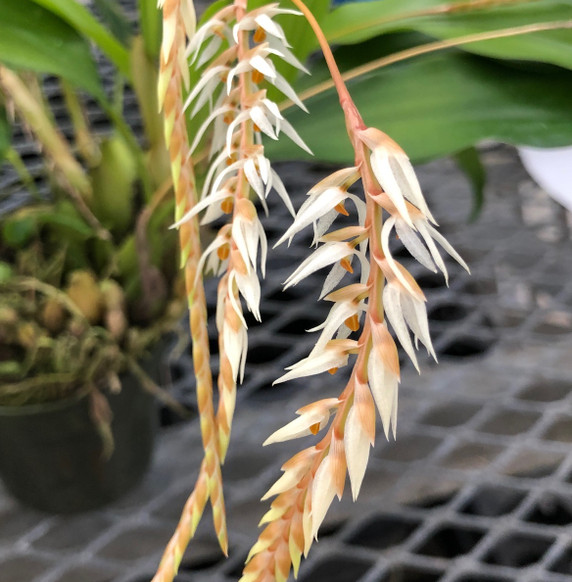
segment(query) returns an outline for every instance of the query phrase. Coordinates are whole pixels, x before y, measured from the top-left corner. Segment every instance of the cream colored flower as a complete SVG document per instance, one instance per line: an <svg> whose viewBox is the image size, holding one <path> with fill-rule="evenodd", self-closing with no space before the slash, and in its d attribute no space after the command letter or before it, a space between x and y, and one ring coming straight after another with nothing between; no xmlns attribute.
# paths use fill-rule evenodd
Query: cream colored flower
<svg viewBox="0 0 572 582"><path fill-rule="evenodd" d="M354 378L354 402L347 416L344 431L344 446L353 499L357 499L365 473L369 457L369 450L375 440L375 408L370 390L366 384L360 381L356 374Z"/></svg>
<svg viewBox="0 0 572 582"><path fill-rule="evenodd" d="M355 340L345 339L334 339L327 342L325 346L313 349L308 356L295 364L286 368L288 372L273 382L273 385L297 378L313 375L332 370L336 370L347 365L349 355L356 352L358 348L358 344Z"/></svg>
<svg viewBox="0 0 572 582"><path fill-rule="evenodd" d="M338 398L330 398L314 402L296 411L299 417L274 432L263 444L264 446L278 442L295 439L300 437L318 433L328 422L333 410L335 410L339 404Z"/></svg>
<svg viewBox="0 0 572 582"><path fill-rule="evenodd" d="M275 16L284 14L297 15L302 15L299 11L288 9L279 8L277 3L272 3L251 11L234 26L233 34L236 41L240 30L253 31L259 29L285 42L287 41L283 30L280 26L272 20Z"/></svg>
<svg viewBox="0 0 572 582"><path fill-rule="evenodd" d="M387 194L397 209L403 219L409 226L413 225L406 203L406 199L416 206L427 219L435 223L422 194L416 175L406 154L390 137L376 128L369 128L358 133L362 141L371 151L370 162L375 176L381 187Z"/></svg>

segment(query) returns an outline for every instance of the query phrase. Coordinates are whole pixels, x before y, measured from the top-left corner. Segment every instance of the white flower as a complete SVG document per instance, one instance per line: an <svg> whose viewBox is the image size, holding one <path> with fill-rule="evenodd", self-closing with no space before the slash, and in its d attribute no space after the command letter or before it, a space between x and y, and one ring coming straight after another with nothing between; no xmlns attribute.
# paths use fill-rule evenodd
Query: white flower
<svg viewBox="0 0 572 582"><path fill-rule="evenodd" d="M275 432L264 441L263 446L274 443L293 439L312 434L317 434L328 422L333 410L336 409L340 402L337 398L321 399L295 411L300 416Z"/></svg>
<svg viewBox="0 0 572 582"><path fill-rule="evenodd" d="M232 106L228 104L224 104L212 111L197 131L194 138L190 148L190 154L193 154L196 148L199 144L209 126L217 117L221 117L234 110Z"/></svg>
<svg viewBox="0 0 572 582"><path fill-rule="evenodd" d="M261 269L264 276L267 251L267 242L265 233L254 206L249 200L243 198L238 201L235 216L232 222L232 238L237 247L246 266L247 270L253 269L256 270L257 266L258 247L260 246L261 250Z"/></svg>
<svg viewBox="0 0 572 582"><path fill-rule="evenodd" d="M335 370L346 365L348 361L349 355L357 350L358 346L356 340L342 339L336 339L328 341L327 344L319 349L314 348L308 356L295 364L286 368L288 372L273 382L273 384L281 383L293 379L318 374L326 371Z"/></svg>
<svg viewBox="0 0 572 582"><path fill-rule="evenodd" d="M312 152L305 143L290 123L284 119L275 103L268 99L264 98L254 103L238 114L228 127L226 141L228 154L230 157L233 136L235 132L244 121L249 119L265 134L272 139L277 140L281 132L285 133L295 144L312 155Z"/></svg>
<svg viewBox="0 0 572 582"><path fill-rule="evenodd" d="M336 494L340 500L341 499L346 470L345 461L345 455L343 442L333 436L331 441L329 453L323 460L315 474L312 486L311 507L311 520L312 524L311 537L317 539L317 532Z"/></svg>
<svg viewBox="0 0 572 582"><path fill-rule="evenodd" d="M419 372L418 364L408 328L413 332L416 341L420 340L425 346L432 357L437 360L430 338L424 299L410 293L395 279L389 279L383 291L383 302L387 318L392 326L402 346Z"/></svg>
<svg viewBox="0 0 572 582"><path fill-rule="evenodd" d="M320 325L308 330L310 332L323 330L313 349L318 350L323 348L333 337L343 324L345 328L345 322L350 319L358 316L360 311L364 310L364 306L353 301L340 301L334 303L325 321Z"/></svg>
<svg viewBox="0 0 572 582"><path fill-rule="evenodd" d="M448 274L445 265L437 248L433 241L437 241L445 251L463 267L466 271L470 273L470 270L468 266L447 240L432 226L426 221L416 219L415 224L418 230L430 251L432 257L439 268L443 273L448 285Z"/></svg>
<svg viewBox="0 0 572 582"><path fill-rule="evenodd" d="M370 446L374 444L375 436L375 410L371 393L367 385L359 381L356 374L354 389L354 403L347 416L344 431L344 446L353 499L356 500L364 477L368 461Z"/></svg>
<svg viewBox="0 0 572 582"><path fill-rule="evenodd" d="M349 194L347 191L337 187L332 187L306 200L298 212L293 223L276 243L275 247L281 244L287 239L290 244L295 234L316 221L322 216L333 209L337 205L347 198Z"/></svg>
<svg viewBox="0 0 572 582"><path fill-rule="evenodd" d="M207 273L211 271L216 275L219 271L220 265L224 260L219 257L220 251L221 248L229 244L230 225L224 225L219 231L215 238L207 247L203 252L197 266L197 278L200 276L206 263L206 271Z"/></svg>
<svg viewBox="0 0 572 582"><path fill-rule="evenodd" d="M213 96L221 81L221 77L231 69L226 65L217 65L210 68L203 73L184 103L184 110L186 111L192 102L198 97L200 105L196 105L192 113L192 115L196 114L201 107L207 102L209 98Z"/></svg>
<svg viewBox="0 0 572 582"><path fill-rule="evenodd" d="M383 363L373 350L368 361L368 372L369 384L377 407L381 418L386 438L389 439L390 431L396 439L398 399L398 379Z"/></svg>
<svg viewBox="0 0 572 582"><path fill-rule="evenodd" d="M271 54L277 53L267 45L269 44L264 43L256 46L249 50L243 58L229 71L227 79L227 93L231 92L233 80L237 75L251 71L256 71L262 75L265 79L272 79L276 77L276 69L274 63L267 57Z"/></svg>
<svg viewBox="0 0 572 582"><path fill-rule="evenodd" d="M192 64L195 60L204 42L208 39L214 37L228 36L230 32L228 25L228 20L234 16L234 6L227 6L209 19L206 23L201 26L191 38L186 51L187 56L193 55Z"/></svg>
<svg viewBox="0 0 572 582"><path fill-rule="evenodd" d="M396 346L384 322L375 322L370 318L372 333L373 346L368 359L368 382L381 418L386 438L389 438L389 433L393 431L394 439L396 436L397 406L397 398L399 378L399 361Z"/></svg>
<svg viewBox="0 0 572 582"><path fill-rule="evenodd" d="M299 482L301 478L309 469L315 458L318 453L314 447L302 450L284 464L281 468L284 473L274 484L271 488L262 498L263 501L275 495L278 495L296 486Z"/></svg>
<svg viewBox="0 0 572 582"><path fill-rule="evenodd" d="M370 161L375 176L381 187L385 191L405 222L412 227L413 225L407 205L406 200L414 204L430 221L435 222L427 206L414 171L408 157L399 146L384 133L374 128L369 128L358 133L362 141L371 151Z"/></svg>
<svg viewBox="0 0 572 582"><path fill-rule="evenodd" d="M229 278L229 286L231 286L233 282L236 282L241 295L245 300L247 306L257 321L261 321L260 308L260 295L261 297L260 283L254 270L250 270L244 273L237 269L233 269L230 273ZM234 262L233 251L231 251L231 261Z"/></svg>
<svg viewBox="0 0 572 582"><path fill-rule="evenodd" d="M334 460L329 454L322 462L319 467L314 478L312 486L311 505L312 510L311 514L312 520L312 525L311 538L317 539L317 534L319 529L336 494L334 475Z"/></svg>
<svg viewBox="0 0 572 582"><path fill-rule="evenodd" d="M414 229L409 226L400 216L392 216L386 222L382 230L382 247L390 264L394 263L389 251L388 242L390 231L393 227L405 247L418 262L433 272L437 272L437 267L441 270L448 285L448 273L444 262L435 244L434 239L444 248L446 252L468 271L468 267L461 257L439 232L423 217L412 214L413 225L427 246L427 249L422 243ZM399 279L399 274L396 270L396 275Z"/></svg>
<svg viewBox="0 0 572 582"><path fill-rule="evenodd" d="M276 15L287 14L302 16L300 12L290 9L280 9L278 3L272 3L253 10L248 13L241 19L239 23L234 26L233 33L235 40L238 41L238 32L241 30L251 31L260 28L269 34L283 41L286 40L284 32L280 26L272 20Z"/></svg>
<svg viewBox="0 0 572 582"><path fill-rule="evenodd" d="M231 366L233 377L236 381L239 377L241 383L244 377L245 365L248 346L248 337L246 327L240 324L237 329L233 329L231 325L223 322L222 329L222 335L225 352Z"/></svg>
<svg viewBox="0 0 572 582"><path fill-rule="evenodd" d="M312 273L316 271L341 260L356 253L355 247L345 242L330 242L321 246L302 262L296 270L285 280L284 289L285 289L298 283Z"/></svg>
<svg viewBox="0 0 572 582"><path fill-rule="evenodd" d="M287 239L290 243L295 234L310 224L314 224L325 216L332 216L322 234L327 230L337 215L335 207L343 202L346 198L351 197L359 213L365 212L365 204L357 197L348 193L347 188L353 184L359 177L359 173L356 167L350 167L333 173L317 184L308 192L308 197L299 210L293 223L275 245L276 247ZM315 243L319 237L316 232L316 226L314 226L315 232Z"/></svg>
<svg viewBox="0 0 572 582"><path fill-rule="evenodd" d="M206 198L198 202L179 220L173 224L170 228L177 228L190 220L204 210L212 206L216 206L219 212L213 219L223 214L222 210L220 210L220 203L227 198L232 195L231 191L225 189L214 193ZM204 225L205 221L201 221Z"/></svg>

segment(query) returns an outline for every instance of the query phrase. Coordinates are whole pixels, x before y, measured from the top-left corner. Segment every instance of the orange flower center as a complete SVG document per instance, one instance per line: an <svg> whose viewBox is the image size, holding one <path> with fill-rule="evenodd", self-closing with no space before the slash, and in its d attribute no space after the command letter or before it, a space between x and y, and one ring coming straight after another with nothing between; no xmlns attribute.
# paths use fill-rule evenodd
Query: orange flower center
<svg viewBox="0 0 572 582"><path fill-rule="evenodd" d="M229 256L230 252L230 247L228 243L221 245L217 250L217 255L221 261L222 261L226 260Z"/></svg>
<svg viewBox="0 0 572 582"><path fill-rule="evenodd" d="M346 209L344 205L344 201L342 201L333 208L339 213L345 216L349 216L349 212Z"/></svg>
<svg viewBox="0 0 572 582"><path fill-rule="evenodd" d="M252 72L252 81L257 84L261 82L264 78L264 76L260 71L256 70L255 70L253 71Z"/></svg>
<svg viewBox="0 0 572 582"><path fill-rule="evenodd" d="M312 425L309 428L312 434L316 435L319 432L320 428L320 423L316 423Z"/></svg>
<svg viewBox="0 0 572 582"><path fill-rule="evenodd" d="M330 368L328 371L329 374L333 375L338 371L338 367L332 367L334 368Z"/></svg>
<svg viewBox="0 0 572 582"><path fill-rule="evenodd" d="M234 204L234 198L229 196L222 201L220 207L224 214L229 214L232 212Z"/></svg>
<svg viewBox="0 0 572 582"><path fill-rule="evenodd" d="M352 274L354 272L350 262L348 258L343 258L342 260L341 258L340 264L345 270Z"/></svg>
<svg viewBox="0 0 572 582"><path fill-rule="evenodd" d="M253 37L254 42L258 43L263 42L266 38L266 34L264 30L260 27L258 27L255 31Z"/></svg>
<svg viewBox="0 0 572 582"><path fill-rule="evenodd" d="M354 314L345 320L345 325L352 331L358 331L359 327L360 327L359 323L359 319L357 314Z"/></svg>

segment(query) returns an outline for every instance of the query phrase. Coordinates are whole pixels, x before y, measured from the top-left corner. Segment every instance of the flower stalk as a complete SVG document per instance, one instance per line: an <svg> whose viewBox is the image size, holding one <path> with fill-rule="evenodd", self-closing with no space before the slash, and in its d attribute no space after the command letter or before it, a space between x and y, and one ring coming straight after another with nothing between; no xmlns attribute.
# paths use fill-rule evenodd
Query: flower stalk
<svg viewBox="0 0 572 582"><path fill-rule="evenodd" d="M398 339L417 368L418 364L410 333L435 357L429 334L423 293L407 270L392 258L388 242L390 231L395 230L413 256L432 270L440 269L447 276L446 268L434 241L465 267L465 263L431 224L435 222L426 204L409 160L401 148L383 132L366 126L346 87L329 46L317 22L302 0L292 0L312 26L323 52L345 116L347 131L354 150L354 167L334 173L314 187L279 244L313 222L316 243L322 243L286 281L286 287L295 284L313 272L328 265L332 266L320 296L335 303L325 322L316 328L321 334L309 356L291 367L277 382L329 371L332 375L341 367L353 362L349 380L338 397L310 404L297 412L302 416L272 434L265 444L318 433L330 423L325 435L316 445L304 449L282 467L284 473L263 498L276 496L262 523L266 525L249 555L240 582L286 581L292 568L296 577L302 554L306 556L334 497L341 498L348 472L354 501L358 496L375 436L375 408L379 412L386 438L396 437L398 387L400 375L397 347L389 331L385 317L389 320ZM355 226L327 232L338 214L349 215L344 200L353 200L359 220ZM353 273L352 261L357 256L360 267L360 281L335 289L348 272ZM351 195L348 190L360 178L364 196Z"/></svg>
<svg viewBox="0 0 572 582"><path fill-rule="evenodd" d="M225 512L215 415L214 411L207 325L206 299L199 266L201 251L198 221L195 216L178 226L181 251L181 265L184 270L188 303L197 395L204 452L204 457L195 486L186 504L175 532L166 548L153 582L163 582L173 579L177 572L185 549L196 530L207 500L211 500L215 530L222 550L226 555L228 547ZM182 86L188 86L188 72L185 55L186 39L193 36L195 31L194 5L189 0L161 0L159 7L163 9L163 40L160 53L159 102L163 109L165 124L165 139L170 157L176 205L175 216L177 221L192 210L196 202L196 188L183 105Z"/></svg>
<svg viewBox="0 0 572 582"><path fill-rule="evenodd" d="M342 497L347 472L354 500L358 496L375 436L377 408L386 438L396 437L398 387L400 374L397 346L388 326L418 369L415 347L421 342L435 358L429 334L424 295L412 276L391 254L390 236L394 232L417 261L433 271L448 273L437 244L465 267L464 262L437 230L406 153L387 135L365 124L345 84L331 50L314 16L302 0L292 0L312 27L320 43L345 116L348 135L354 150L354 166L333 173L314 187L296 215L283 184L265 156L262 136L275 140L283 133L305 150L307 146L266 94L270 83L305 111L302 101L276 69L272 58L281 58L301 70L306 70L290 51L283 30L272 18L279 14L300 14L271 4L248 12L246 0L236 0L218 12L195 33L185 26L180 0L164 0L165 29L159 85L164 109L177 203L175 227L179 228L191 311L191 326L205 454L198 481L153 582L171 581L210 495L216 520L223 510L220 466L228 450L238 382L243 378L248 340L244 306L260 321L260 274L264 277L267 248L266 237L255 203L267 210L266 198L275 189L295 218L278 243L291 240L302 229L312 225L317 248L288 278L284 287L295 285L318 269L331 267L320 296L333 304L325 321L313 330L321 332L309 356L290 367L276 383L351 366L349 378L339 396L312 403L299 410L297 418L271 435L264 444L325 433L321 440L297 454L283 466L284 473L263 498L276 497L260 523L265 526L248 557L240 582L286 581L292 568L296 576L302 555L306 556L334 497ZM221 276L217 294L216 319L220 351L219 394L217 414L213 408L202 272L203 268ZM191 155L201 145L208 151L209 161L200 199L196 201ZM198 217L202 212L201 225L227 217L209 246L199 256ZM183 104L181 88L186 57L201 71L201 77ZM189 148L184 115L189 109L192 117L208 106L208 111ZM355 225L331 230L338 215L356 216ZM348 273L355 274L351 283L339 286ZM351 191L361 180L362 194ZM190 40L185 53L181 53L186 35Z"/></svg>

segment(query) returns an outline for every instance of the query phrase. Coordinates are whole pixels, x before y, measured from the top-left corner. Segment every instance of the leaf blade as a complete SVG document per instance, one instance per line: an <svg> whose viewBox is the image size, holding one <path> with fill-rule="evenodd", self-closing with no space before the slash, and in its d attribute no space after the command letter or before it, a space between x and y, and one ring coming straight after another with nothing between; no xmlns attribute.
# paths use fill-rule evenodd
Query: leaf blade
<svg viewBox="0 0 572 582"><path fill-rule="evenodd" d="M387 33L406 30L416 31L440 39L451 39L467 35L542 23L563 21L572 19L572 3L562 0L532 0L516 2L495 3L485 9L476 3L478 10L467 6L462 10L446 10L466 2L445 2L433 0L409 0L405 9L401 0L379 0L372 2L360 2L341 6L324 17L322 24L328 40L336 44L354 44ZM505 59L517 59L537 61L572 68L572 35L563 29L535 33L520 37L497 39L464 47L468 52Z"/></svg>
<svg viewBox="0 0 572 582"><path fill-rule="evenodd" d="M572 74L565 70L532 73L496 62L464 54L459 51L426 55L410 62L375 71L350 83L350 90L367 124L381 128L399 142L411 158L418 161L449 155L486 139L545 147L572 144L572 112L569 106L569 96L572 89ZM348 163L353 158L336 94L332 90L307 100L311 115L307 116L290 109L285 115L294 125L319 159L339 163ZM265 145L269 154L280 159L307 158L283 140Z"/></svg>
<svg viewBox="0 0 572 582"><path fill-rule="evenodd" d="M0 22L0 61L11 68L29 70L61 76L77 87L84 89L99 98L104 95L96 68L87 43L76 31L60 18L29 0L4 0Z"/></svg>
<svg viewBox="0 0 572 582"><path fill-rule="evenodd" d="M32 0L39 6L64 20L74 29L79 33L88 38L96 44L114 64L126 78L130 79L129 55L127 49L95 19L87 9L82 5L74 0ZM14 0L3 0L9 2Z"/></svg>

